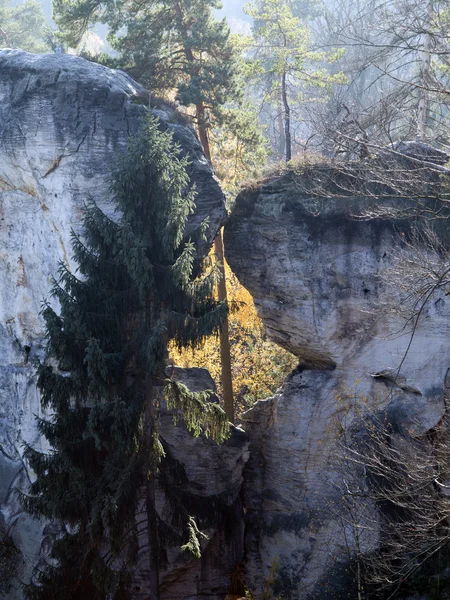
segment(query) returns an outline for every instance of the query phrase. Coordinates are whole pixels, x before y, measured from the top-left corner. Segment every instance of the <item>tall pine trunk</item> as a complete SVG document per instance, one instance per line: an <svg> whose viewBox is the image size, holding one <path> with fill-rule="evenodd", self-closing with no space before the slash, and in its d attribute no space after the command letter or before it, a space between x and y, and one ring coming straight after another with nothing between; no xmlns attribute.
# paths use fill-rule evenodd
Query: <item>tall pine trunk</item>
<svg viewBox="0 0 450 600"><path fill-rule="evenodd" d="M230 422L234 422L234 404L231 365L231 357L229 335L228 317L224 322L220 335L220 346L223 398L224 402L224 409ZM211 154L206 124L206 113L204 104L201 102L196 105L196 117L200 141L206 158L212 164ZM215 252L219 259L221 279L218 288L218 297L220 301L227 301L227 295L225 274L222 232L219 231L214 241ZM190 63L194 62L194 57L190 48L185 47L185 56Z"/></svg>
<svg viewBox="0 0 450 600"><path fill-rule="evenodd" d="M223 324L220 336L220 345L223 397L224 401L224 408L230 422L234 422L234 405L231 366L231 356L229 338L229 328L228 319L226 319ZM196 103L196 115L199 138L206 158L212 164L210 147L207 130L206 117L206 111L203 102ZM218 296L220 301L227 301L222 234L220 230L214 241L215 251L220 262L220 266L221 282L218 288ZM195 63L195 59L191 47L184 45L184 53L187 61L191 64ZM184 22L183 8L179 1L175 1L175 9L181 25ZM184 31L186 40L188 37L188 32Z"/></svg>
<svg viewBox="0 0 450 600"><path fill-rule="evenodd" d="M159 585L159 541L156 510L155 492L156 484L155 476L157 468L156 461L153 455L153 437L156 421L154 401L154 389L152 377L147 372L145 385L146 399L144 418L144 445L146 456L145 458L151 457L149 462L147 475L145 501L146 508L147 524L149 568L149 590L150 594L148 600L160 600Z"/></svg>
<svg viewBox="0 0 450 600"><path fill-rule="evenodd" d="M224 409L230 422L234 423L234 404L232 378L231 363L231 357L229 335L229 327L228 318L226 318L223 325L220 335L220 346L221 362L222 384L224 405ZM222 231L220 229L214 241L214 250L218 258L221 277L218 287L218 297L220 301L227 301L227 294L224 263L224 257ZM203 103L196 104L196 114L199 136L203 149L205 155L209 162L212 163L210 148L205 119L205 109Z"/></svg>
<svg viewBox="0 0 450 600"><path fill-rule="evenodd" d="M285 140L285 157L286 163L290 161L292 157L291 127L290 112L290 108L287 97L287 89L286 74L285 71L282 75L281 87L281 91L284 110L284 118Z"/></svg>
<svg viewBox="0 0 450 600"><path fill-rule="evenodd" d="M231 363L231 357L229 335L229 327L228 318L226 318L223 324L220 335L220 348L223 398L224 402L224 409L230 422L234 423L234 404L232 378ZM214 249L219 261L219 266L221 277L218 287L218 297L220 301L227 301L227 294L225 274L222 231L220 229L214 241ZM205 109L203 103L196 104L196 114L199 136L205 156L212 164L210 148L205 119Z"/></svg>

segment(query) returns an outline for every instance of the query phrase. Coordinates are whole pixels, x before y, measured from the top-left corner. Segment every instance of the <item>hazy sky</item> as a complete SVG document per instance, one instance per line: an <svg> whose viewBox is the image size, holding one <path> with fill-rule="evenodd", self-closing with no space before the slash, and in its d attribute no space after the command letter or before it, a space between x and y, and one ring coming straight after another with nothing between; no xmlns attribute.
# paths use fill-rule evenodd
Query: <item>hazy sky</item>
<svg viewBox="0 0 450 600"><path fill-rule="evenodd" d="M251 18L243 12L243 8L248 0L222 0L223 8L216 13L222 16L226 16L233 32L240 33L249 33L250 30Z"/></svg>
<svg viewBox="0 0 450 600"><path fill-rule="evenodd" d="M217 12L218 16L226 16L233 32L242 33L248 33L251 22L251 19L243 12L243 8L248 0L222 0L223 8ZM48 20L51 22L52 4L52 0L39 0L42 6Z"/></svg>

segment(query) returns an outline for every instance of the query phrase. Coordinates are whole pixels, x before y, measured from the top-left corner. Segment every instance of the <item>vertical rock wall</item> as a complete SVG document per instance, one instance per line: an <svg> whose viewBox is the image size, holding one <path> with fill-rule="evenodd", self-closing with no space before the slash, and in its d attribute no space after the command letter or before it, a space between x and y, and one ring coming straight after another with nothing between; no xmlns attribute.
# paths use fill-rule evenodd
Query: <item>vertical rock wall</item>
<svg viewBox="0 0 450 600"><path fill-rule="evenodd" d="M244 415L245 427L251 441L251 457L245 473L244 502L246 513L245 568L247 583L257 599L263 597L265 587L270 586L275 596L296 600L357 597L347 590L346 569L355 545L335 508L340 498L333 483L341 476L330 461L339 448L338 439L362 414L385 412L402 432L420 437L439 423L445 411L443 388L450 361L450 303L443 289L431 295L422 308L423 288L432 282L429 277L432 268L442 268L441 251L428 235L417 233L425 224L413 216L417 211L413 203L403 199L382 200L331 196L322 198L305 193L303 174L288 174L265 182L259 189L241 193L225 232L225 253L230 266L252 295L269 337L299 357L299 368L273 398L259 402ZM364 552L376 547L378 540L376 528L363 540Z"/></svg>

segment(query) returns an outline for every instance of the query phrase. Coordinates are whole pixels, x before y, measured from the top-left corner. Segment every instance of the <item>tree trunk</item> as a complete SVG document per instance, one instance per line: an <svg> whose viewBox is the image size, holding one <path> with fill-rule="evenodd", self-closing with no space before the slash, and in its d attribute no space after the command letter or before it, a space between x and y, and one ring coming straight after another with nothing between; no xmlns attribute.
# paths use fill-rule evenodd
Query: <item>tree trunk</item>
<svg viewBox="0 0 450 600"><path fill-rule="evenodd" d="M225 411L230 421L234 423L234 408L231 367L231 355L230 350L228 318L224 322L220 337L220 344L223 394ZM203 102L196 103L196 115L199 138L206 158L212 164L210 148L207 129L206 116L206 111ZM219 284L218 295L220 301L227 301L223 248L222 236L220 231L216 237L214 243L216 253L220 262L221 283ZM194 63L195 59L192 50L189 46L185 46L184 51L186 59L189 63ZM175 2L175 8L181 25L183 22L183 9L179 2ZM184 31L185 36L187 37L187 31Z"/></svg>
<svg viewBox="0 0 450 600"><path fill-rule="evenodd" d="M9 38L7 34L4 29L0 27L0 34L3 38L4 40L4 46L7 47L10 45L9 40Z"/></svg>
<svg viewBox="0 0 450 600"><path fill-rule="evenodd" d="M280 160L283 160L285 153L286 143L284 127L283 119L283 115L282 98L280 97L277 108L278 115L277 116L279 135L279 142L278 144Z"/></svg>
<svg viewBox="0 0 450 600"><path fill-rule="evenodd" d="M222 384L224 405L224 409L230 422L234 423L234 404L232 380L230 347L229 336L229 329L228 318L226 318L221 331L220 336L221 370L222 372ZM227 294L225 277L223 243L222 238L222 233L220 230L214 241L214 249L220 263L221 277L218 288L218 296L220 301L227 301Z"/></svg>
<svg viewBox="0 0 450 600"><path fill-rule="evenodd" d="M290 109L287 98L287 94L286 73L283 73L282 78L282 98L284 109L285 148L285 157L286 163L290 161L292 157L291 127L290 122Z"/></svg>
<svg viewBox="0 0 450 600"><path fill-rule="evenodd" d="M222 382L224 409L230 422L234 423L234 403L231 364L231 357L229 335L229 328L228 317L224 321L220 336L220 346L221 364ZM227 301L227 295L225 274L222 232L219 231L214 241L214 249L219 261L219 266L221 277L218 288L218 295L219 301ZM206 157L211 164L211 155L209 141L205 124L205 110L203 104L201 103L196 106L196 114L199 136Z"/></svg>
<svg viewBox="0 0 450 600"><path fill-rule="evenodd" d="M205 155L208 161L212 164L211 154L208 135L207 131L207 127L205 115L205 108L202 102L196 105L196 115L199 138Z"/></svg>
<svg viewBox="0 0 450 600"><path fill-rule="evenodd" d="M426 141L426 129L428 114L428 105L429 103L427 85L429 84L431 63L431 54L430 50L431 46L431 37L429 33L424 33L423 49L420 53L421 55L421 67L420 84L422 88L420 91L420 96L418 110L417 139L421 141ZM431 17L431 1L428 6L428 24L430 23Z"/></svg>
<svg viewBox="0 0 450 600"><path fill-rule="evenodd" d="M155 413L153 398L153 383L149 374L146 374L146 403L144 417L144 444L146 456L150 457L146 485L146 508L147 522L149 569L149 590L150 594L148 600L160 600L159 587L159 545L155 498L155 491L156 483L155 476L157 468L155 459L153 455L153 434L155 426Z"/></svg>

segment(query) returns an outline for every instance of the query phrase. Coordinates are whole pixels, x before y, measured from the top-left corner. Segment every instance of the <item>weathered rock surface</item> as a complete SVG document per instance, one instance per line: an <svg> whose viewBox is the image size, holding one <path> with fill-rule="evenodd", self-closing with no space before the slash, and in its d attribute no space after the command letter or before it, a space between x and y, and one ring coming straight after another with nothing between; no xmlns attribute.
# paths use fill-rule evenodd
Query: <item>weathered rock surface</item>
<svg viewBox="0 0 450 600"><path fill-rule="evenodd" d="M265 183L258 189L241 193L225 232L225 253L230 266L252 295L269 337L298 356L301 365L275 397L258 403L245 416L245 427L251 441L251 458L245 472L244 506L246 513L245 567L247 584L257 599L262 597L264 586L271 582L274 593L291 600L357 597L350 595L341 596L345 581L345 566L353 547L351 538L335 510L337 494L332 482L339 476L329 460L335 452L337 439L362 413L384 411L401 431L421 436L436 425L445 412L443 389L449 363L450 339L450 302L442 290L431 295L424 304L432 263L438 273L442 260L430 236L415 234L414 203L401 199L384 201L342 197L320 198L305 194L301 176L290 173ZM364 542L366 552L377 545L376 530Z"/></svg>
<svg viewBox="0 0 450 600"><path fill-rule="evenodd" d="M342 524L337 517L334 482L339 475L330 460L339 433L348 429L364 411L384 411L399 429L420 437L434 427L445 413L443 387L446 382L450 337L450 304L443 291L433 294L422 308L419 296L429 283L430 263L439 277L441 251L430 237L414 234L415 219L407 217L412 204L399 199L379 213L379 201L350 198L316 198L304 193L297 176L288 174L240 196L225 235L227 259L244 285L251 291L270 337L297 355L301 365L275 397L258 403L245 416L252 454L245 470L244 506L246 510L245 565L247 584L259 599L267 586L290 600L337 598L345 586L348 554L344 549ZM127 138L138 128L148 103L147 93L126 75L74 57L57 55L35 56L16 51L1 51L0 60L0 597L19 600L21 588L12 586L10 574L26 581L39 555L55 533L50 525L32 520L21 511L14 488L26 489L31 474L22 459L23 442L42 447L33 418L40 410L34 379L35 363L43 354L43 324L38 312L61 260L71 265L70 228L78 228L83 202L89 194L105 206L110 169L116 153L125 148ZM162 415L162 439L176 478L160 484L179 486L179 495L206 535L202 560L194 560L180 552L181 530L174 511L163 492L159 493L158 510L174 537L162 575L162 599L222 600L243 550L240 488L248 450L247 438L238 428L223 447L189 436L181 424L173 428L171 414ZM191 128L179 120L172 108L163 105L152 108L192 158L191 175L198 192L198 208L189 225L193 227L206 217L210 217L209 242L225 217L223 197ZM194 389L212 385L205 373L179 371L178 375ZM146 598L146 566L136 574L135 598ZM362 540L367 552L377 544L376 530ZM402 218L392 216L401 207Z"/></svg>
<svg viewBox="0 0 450 600"><path fill-rule="evenodd" d="M202 544L202 559L194 560L179 549L186 539L181 538L167 550L168 568L162 573L161 598L168 600L223 600L229 589L233 573L243 557L244 523L240 493L242 488L244 467L249 457L247 435L240 429L232 427L232 436L221 446L203 437L197 439L188 433L182 423L174 427L171 414L164 413L161 424L161 434L167 458L172 464L172 472L176 472L176 477L165 482L171 489L175 487L181 504L189 509L189 514L194 517L200 529L207 537ZM215 385L208 371L201 369L176 369L172 376L186 384L193 391L211 389L215 391ZM179 511L174 511L161 493L161 516L170 524L175 534L177 527L170 519L171 515L179 519Z"/></svg>
<svg viewBox="0 0 450 600"><path fill-rule="evenodd" d="M43 323L39 314L42 300L48 297L52 277L57 275L58 260L71 264L70 231L79 226L83 203L89 195L104 205L108 195L110 168L117 154L125 149L128 137L140 126L148 104L148 94L128 76L73 56L61 55L33 55L19 51L0 50L0 436L0 538L9 537L24 555L18 569L19 578L26 580L39 552L45 524L34 521L22 513L14 491L16 487L25 488L31 475L22 460L23 442L30 443L37 447L42 444L37 434L34 416L40 413L39 400L34 381L35 361L43 354ZM175 138L191 158L191 177L197 188L197 210L188 227L193 227L208 216L210 221L208 240L212 240L225 215L223 195L202 152L192 128L181 121L172 108L162 105L151 109L161 120L162 126L173 129ZM6 591L0 579L0 592L12 599L21 595L19 589ZM204 452L204 442L198 442L189 452ZM216 491L222 493L224 484L222 480ZM0 566L4 548L0 544Z"/></svg>

